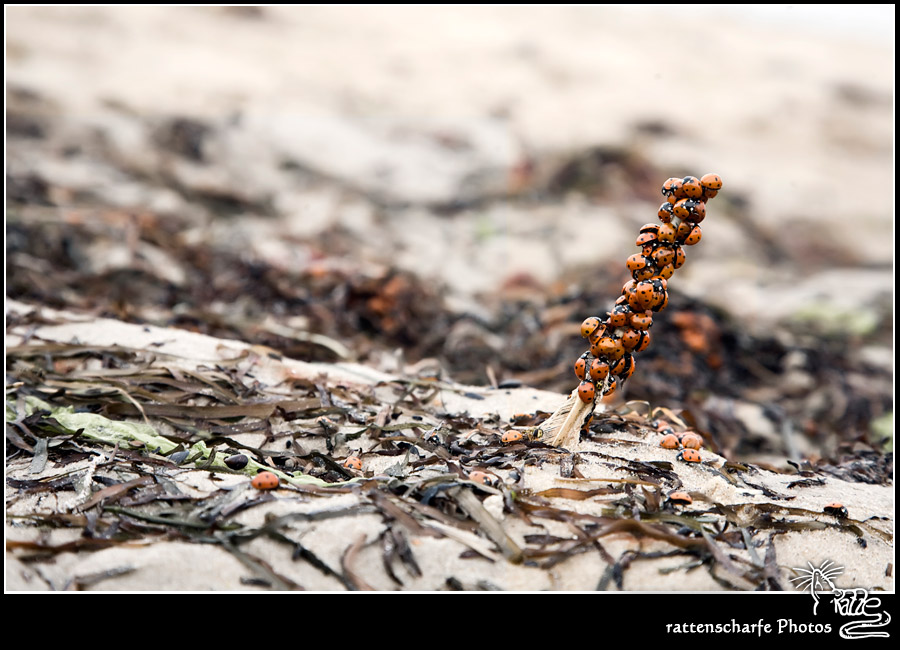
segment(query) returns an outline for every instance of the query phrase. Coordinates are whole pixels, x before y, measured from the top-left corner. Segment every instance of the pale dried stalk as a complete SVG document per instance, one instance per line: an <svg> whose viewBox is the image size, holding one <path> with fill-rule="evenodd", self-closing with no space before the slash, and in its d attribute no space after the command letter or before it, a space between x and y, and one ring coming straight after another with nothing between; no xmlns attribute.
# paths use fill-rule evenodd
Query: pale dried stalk
<svg viewBox="0 0 900 650"><path fill-rule="evenodd" d="M580 441L580 432L585 421L595 410L595 402L585 402L579 397L577 387L569 396L564 404L539 427L535 431L534 437L551 446L571 449ZM605 405L599 404L596 410L601 412L605 409Z"/></svg>

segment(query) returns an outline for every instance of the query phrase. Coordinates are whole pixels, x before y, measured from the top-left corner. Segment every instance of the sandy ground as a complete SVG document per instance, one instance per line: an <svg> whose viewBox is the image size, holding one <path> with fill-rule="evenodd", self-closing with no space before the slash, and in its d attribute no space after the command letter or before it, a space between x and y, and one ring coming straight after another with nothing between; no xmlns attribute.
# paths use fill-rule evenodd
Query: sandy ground
<svg viewBox="0 0 900 650"><path fill-rule="evenodd" d="M180 193L159 194L147 178L175 178L182 188L237 191L271 211L210 229L214 236L286 266L305 263L281 236L312 234L337 224L358 235L360 263L397 263L445 285L449 302L478 313L479 295L524 272L542 284L557 282L597 259L621 260L640 224L653 220L658 200L611 177L604 203L571 192L552 204L530 200L529 188L544 187L564 162L599 147L628 152L674 174L718 172L728 188L696 254L678 278L680 289L719 305L751 328L764 331L778 321L810 319L844 329L862 309L892 323L893 269L893 42L880 31L834 30L814 19L763 20L712 8L387 8L269 7L259 10L153 7L12 7L5 9L8 89L38 94L34 115L51 114L75 140L97 131L95 164L77 167L38 147L9 148L6 161L11 174L35 170L72 192L90 195L105 205L179 212L209 226L210 216ZM231 554L177 541L86 553L62 553L52 565L24 564L7 552L7 590L63 589L77 584L102 590L244 590L248 569ZM491 539L447 531L411 538L423 575L402 574L405 590L445 589L450 576L470 589L595 590L606 565L595 555L579 554L548 572L506 562ZM828 529L780 534L774 541L783 584L789 584L790 569L830 559L848 568L838 584L892 590L893 543L872 535L865 550L846 532ZM373 544L383 530L379 516L364 512L356 517L297 523L295 533L333 567L346 560L333 539L361 541L353 565L373 589L395 589ZM790 506L820 512L823 501L842 500L856 520L893 531L894 488L833 481L800 493ZM230 164L216 167L145 155L155 125L175 116L196 117L218 127L208 145ZM705 466L684 468L680 478L700 498L730 504L765 503L758 488L736 486L706 470L721 468L724 459L704 451ZM630 590L719 590L706 571L663 571L670 559L642 560L627 573ZM133 326L87 318L86 322L40 330L46 340L110 340L142 349L150 335ZM267 515L359 505L354 494L320 498L283 490L274 501L239 514L251 525ZM309 590L333 590L342 585L260 538L249 549ZM165 351L189 366L243 345L165 331ZM508 396L453 406L500 414L557 406L561 395L516 390ZM590 443L578 453L673 461L674 455L645 437L626 442ZM377 371L353 366L318 368L287 360L295 373L327 371L334 381L378 381ZM491 496L484 502L514 541L534 533L569 534L564 524L536 530L504 517L499 503ZM558 467L527 468L526 483L536 490L565 484ZM71 511L75 504L17 501L6 512ZM786 491L785 476L762 470L756 481L779 493ZM200 471L172 477L200 493L211 488ZM616 558L634 541L625 535L609 539L607 549ZM27 539L35 532L7 520L6 539ZM603 466L586 460L580 467L589 482L604 477ZM587 513L604 505L593 499L571 504ZM28 466L7 466L7 476L25 476ZM879 348L873 353L890 365L893 349ZM661 550L663 543L644 541L643 551ZM53 541L68 542L66 530L56 530ZM774 241L779 258L767 257Z"/></svg>
<svg viewBox="0 0 900 650"><path fill-rule="evenodd" d="M704 450L701 465L678 464L675 451L659 448L659 435L617 433L602 443L582 442L569 450L577 455L581 479L562 478L559 462L524 466L524 489L537 493L554 488L592 489L618 480L623 474L604 461L675 462L682 488L694 496L696 510L719 503L743 511L749 525L757 506L770 506L787 520L834 524L835 518L822 512L823 504L839 501L850 511L852 523L865 525L866 546L861 546L852 532L831 526L817 530L787 531L771 537L777 559L777 580L788 589L798 569L831 561L848 569L836 582L837 586L893 590L893 487L828 479L820 485L797 490L790 485L800 477L754 468L751 478L727 479L722 472L725 459ZM216 546L202 548L186 543L157 541L111 548L89 553L61 552L52 563L21 563L14 554L7 553L7 588L11 590L71 589L193 591L244 590L249 570L234 555ZM404 590L427 591L445 589L453 579L467 589L590 591L596 589L609 565L597 554L580 554L548 570L507 561L490 538L431 522L421 530L409 529L410 542L421 573L402 577ZM275 517L358 508L361 514L320 521L300 521L292 528L306 548L332 567L346 566L347 542L360 547L351 568L369 589L397 589L380 560L384 518L375 512L364 512L369 498L357 493L311 497L285 488L274 491L275 499L233 516L232 523L258 528ZM154 349L166 366L194 370L224 360L238 359L252 347L184 331L97 320L86 321L47 311L46 315L62 324L10 332L8 344L19 345L27 340L120 346L136 350ZM517 413L556 409L564 399L560 395L528 389L498 390L462 386L463 392L443 395L443 412L507 420ZM86 497L70 491L24 497L8 486L6 539L17 542L40 540L56 545L77 539L77 530L43 530L28 523L27 515L78 512ZM377 384L392 378L352 364L314 364L263 357L252 356L244 363L258 382L276 387L288 377L326 377L329 384ZM622 588L641 591L706 591L722 589L707 571L685 570L684 560L665 556L639 561L637 570L629 570ZM274 583L274 588L341 589L340 581L292 558L283 546L262 537L246 545L244 550L264 559L278 576L289 576L295 585ZM513 543L524 547L525 535L569 535L569 525L561 521L529 525L505 513L500 492L485 499L483 505ZM177 469L160 472L192 496L209 498L216 490L233 489L238 496L249 493L247 477L229 476L212 483L207 472ZM632 548L649 553L671 549L664 541L636 540L626 533L604 538L605 551L615 557ZM26 457L7 466L8 477L33 480L56 477L63 468L50 465L36 473ZM584 516L601 516L610 503L602 497L569 502L564 496L553 500L556 507L568 507ZM383 477L396 458L366 457L365 476ZM366 450L357 442L335 450L335 456ZM249 445L262 445L264 436L257 434L236 438ZM83 467L67 465L64 472L90 471L92 461L84 461ZM732 558L761 561L745 552L728 551ZM754 588L751 584L730 575L735 587ZM12 311L24 314L28 306L11 303ZM463 554L474 549L477 560ZM508 471L495 474L509 481Z"/></svg>

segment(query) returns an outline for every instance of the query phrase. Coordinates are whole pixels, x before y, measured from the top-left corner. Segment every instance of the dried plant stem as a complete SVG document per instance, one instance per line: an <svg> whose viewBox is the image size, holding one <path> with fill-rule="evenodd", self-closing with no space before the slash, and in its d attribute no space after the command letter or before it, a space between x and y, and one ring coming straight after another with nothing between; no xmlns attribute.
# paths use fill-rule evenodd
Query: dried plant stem
<svg viewBox="0 0 900 650"><path fill-rule="evenodd" d="M551 446L571 449L578 443L581 429L586 419L595 411L595 402L583 402L579 397L576 389L568 397L565 403L535 431L535 437ZM606 407L601 403L596 410L601 411Z"/></svg>

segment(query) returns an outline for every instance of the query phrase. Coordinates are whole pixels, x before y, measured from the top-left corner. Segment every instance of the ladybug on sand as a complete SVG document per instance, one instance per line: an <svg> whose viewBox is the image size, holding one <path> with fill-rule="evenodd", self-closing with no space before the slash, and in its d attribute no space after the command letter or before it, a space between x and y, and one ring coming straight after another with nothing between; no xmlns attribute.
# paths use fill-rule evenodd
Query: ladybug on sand
<svg viewBox="0 0 900 650"><path fill-rule="evenodd" d="M684 448L689 449L698 450L702 448L703 440L699 435L692 432L686 432L681 438L681 443Z"/></svg>
<svg viewBox="0 0 900 650"><path fill-rule="evenodd" d="M701 462L701 457L700 453L696 450L692 449L683 449L676 458L685 462L694 462L698 463Z"/></svg>
<svg viewBox="0 0 900 650"><path fill-rule="evenodd" d="M829 514L841 519L848 517L848 512L846 508L842 504L837 502L833 502L825 506L823 510L826 514Z"/></svg>
<svg viewBox="0 0 900 650"><path fill-rule="evenodd" d="M692 505L693 500L689 493L685 491L678 490L671 492L668 496L668 502L677 505Z"/></svg>
<svg viewBox="0 0 900 650"><path fill-rule="evenodd" d="M343 461L342 466L349 469L362 470L362 462L359 457L354 455L355 456L350 456Z"/></svg>
<svg viewBox="0 0 900 650"><path fill-rule="evenodd" d="M278 487L280 482L279 478L273 473L269 471L262 471L255 476L251 481L251 485L258 490L270 490Z"/></svg>
<svg viewBox="0 0 900 650"><path fill-rule="evenodd" d="M525 436L522 432L518 431L506 431L501 437L501 444L512 444L517 442L521 442L525 441Z"/></svg>
<svg viewBox="0 0 900 650"><path fill-rule="evenodd" d="M474 482L489 486L494 486L496 483L496 478L490 474L480 470L474 470L468 474L468 479Z"/></svg>
<svg viewBox="0 0 900 650"><path fill-rule="evenodd" d="M672 433L665 435L660 443L660 446L667 449L676 449L679 447L679 443L678 438Z"/></svg>

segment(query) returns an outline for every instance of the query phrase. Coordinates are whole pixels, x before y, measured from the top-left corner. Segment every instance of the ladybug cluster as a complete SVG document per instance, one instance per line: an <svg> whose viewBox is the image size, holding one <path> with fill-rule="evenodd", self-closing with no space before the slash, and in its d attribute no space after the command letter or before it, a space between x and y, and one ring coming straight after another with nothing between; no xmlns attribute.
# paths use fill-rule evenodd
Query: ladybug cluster
<svg viewBox="0 0 900 650"><path fill-rule="evenodd" d="M671 424L664 420L659 420L657 430L662 436L660 446L664 448L673 450L678 449L677 459L686 462L701 462L702 458L699 452L703 445L703 440L700 435L690 430L680 432L676 432L673 428Z"/></svg>
<svg viewBox="0 0 900 650"><path fill-rule="evenodd" d="M712 173L701 177L670 178L663 184L662 193L667 200L658 209L659 223L646 224L641 229L635 244L642 250L627 259L626 265L633 279L624 285L621 295L605 319L590 316L582 323L581 334L592 346L575 362L574 371L580 382L577 393L583 402L592 403L598 395L609 396L622 386L635 370L634 354L645 350L650 344L650 330L654 314L668 305L667 282L685 262L684 247L698 244L702 235L700 225L706 215L706 202L717 195L723 184L721 177Z"/></svg>
<svg viewBox="0 0 900 650"><path fill-rule="evenodd" d="M660 442L660 446L667 449L689 449L698 450L702 448L703 444L703 440L700 435L690 430L680 432L676 432L670 424L664 420L660 420L656 430L663 436Z"/></svg>

